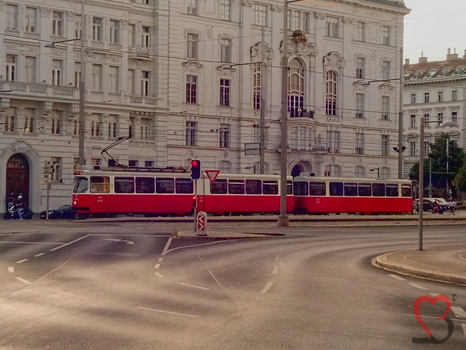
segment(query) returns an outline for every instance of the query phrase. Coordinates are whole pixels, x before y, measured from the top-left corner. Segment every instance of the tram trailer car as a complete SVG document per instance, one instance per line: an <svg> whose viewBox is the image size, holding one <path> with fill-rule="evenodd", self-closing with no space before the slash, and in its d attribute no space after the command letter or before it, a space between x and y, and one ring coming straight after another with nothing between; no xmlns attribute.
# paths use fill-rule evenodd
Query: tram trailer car
<svg viewBox="0 0 466 350"><path fill-rule="evenodd" d="M295 212L302 214L356 213L368 215L373 214L379 214L412 213L413 205L413 200L412 181L403 179L380 179L358 178L325 177L303 176L294 177L293 186L295 201Z"/></svg>
<svg viewBox="0 0 466 350"><path fill-rule="evenodd" d="M75 171L75 183L72 200L72 206L80 218L92 215L103 216L112 216L120 214L134 214L180 216L192 215L194 210L195 194L195 183L191 178L189 173L180 170L165 171L160 168L106 168L95 167L91 168ZM216 215L226 215L280 213L280 196L279 175L220 174L212 184L205 176L197 181L197 210ZM287 212L292 213L294 209L294 198L292 192L292 180L290 176L287 187Z"/></svg>

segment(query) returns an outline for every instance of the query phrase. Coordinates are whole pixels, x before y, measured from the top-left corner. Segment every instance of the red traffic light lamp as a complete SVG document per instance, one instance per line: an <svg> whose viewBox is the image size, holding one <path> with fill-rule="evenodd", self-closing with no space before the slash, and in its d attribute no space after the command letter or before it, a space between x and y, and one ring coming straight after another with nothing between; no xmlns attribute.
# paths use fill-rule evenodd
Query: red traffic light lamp
<svg viewBox="0 0 466 350"><path fill-rule="evenodd" d="M201 175L201 164L200 160L192 160L191 163L191 178L194 179L200 179Z"/></svg>

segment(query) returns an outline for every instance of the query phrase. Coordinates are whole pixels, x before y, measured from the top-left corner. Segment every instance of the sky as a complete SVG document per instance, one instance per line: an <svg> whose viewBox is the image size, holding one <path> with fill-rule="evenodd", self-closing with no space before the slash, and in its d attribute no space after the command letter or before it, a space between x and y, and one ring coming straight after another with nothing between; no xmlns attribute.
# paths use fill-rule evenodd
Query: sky
<svg viewBox="0 0 466 350"><path fill-rule="evenodd" d="M409 58L411 63L417 63L420 56L427 57L429 61L445 60L448 48L454 53L454 48L461 58L466 50L466 0L404 0L405 6L411 10L410 14L405 16L404 25L404 58Z"/></svg>

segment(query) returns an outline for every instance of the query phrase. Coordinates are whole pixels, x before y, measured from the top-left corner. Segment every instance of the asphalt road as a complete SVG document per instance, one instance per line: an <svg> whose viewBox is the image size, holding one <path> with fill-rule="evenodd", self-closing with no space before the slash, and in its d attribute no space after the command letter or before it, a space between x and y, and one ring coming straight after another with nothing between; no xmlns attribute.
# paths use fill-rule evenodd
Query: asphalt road
<svg viewBox="0 0 466 350"><path fill-rule="evenodd" d="M184 230L191 226L156 223L35 222L13 223L0 227L0 349L256 349L416 349L427 347L450 349L464 348L466 341L463 327L466 323L466 295L464 287L437 283L393 274L372 266L371 258L384 252L417 247L416 227L343 227L323 228L307 227L277 228L272 225L222 224L223 230L232 232L236 230L280 234L285 236L228 240L196 237L171 238L171 233L176 229ZM425 246L466 242L463 226L424 228ZM428 341L426 332L414 314L414 304L419 297L426 295L433 297L438 294L449 296L454 310L446 319L436 320L446 311L443 302L421 304L419 317L440 344L419 344Z"/></svg>

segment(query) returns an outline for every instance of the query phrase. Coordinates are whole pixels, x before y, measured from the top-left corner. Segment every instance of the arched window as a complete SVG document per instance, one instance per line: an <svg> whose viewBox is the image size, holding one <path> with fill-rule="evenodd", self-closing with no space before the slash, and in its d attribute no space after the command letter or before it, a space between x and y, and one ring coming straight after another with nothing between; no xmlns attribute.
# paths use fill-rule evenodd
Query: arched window
<svg viewBox="0 0 466 350"><path fill-rule="evenodd" d="M337 73L338 72L331 70L326 73L326 114L329 115L337 115Z"/></svg>
<svg viewBox="0 0 466 350"><path fill-rule="evenodd" d="M221 173L231 173L231 163L228 161L220 161L218 166Z"/></svg>
<svg viewBox="0 0 466 350"><path fill-rule="evenodd" d="M288 83L288 110L290 113L290 117L297 117L299 112L303 109L304 105L304 66L301 61L297 59L293 59L289 64Z"/></svg>
<svg viewBox="0 0 466 350"><path fill-rule="evenodd" d="M337 177L341 177L341 167L337 165L333 164L329 165L328 164L325 168L325 176Z"/></svg>
<svg viewBox="0 0 466 350"><path fill-rule="evenodd" d="M362 166L356 166L355 169L355 177L357 177L361 178L365 177L365 168Z"/></svg>
<svg viewBox="0 0 466 350"><path fill-rule="evenodd" d="M382 179L386 179L390 178L391 174L390 173L390 168L386 167L382 167L380 170L380 176Z"/></svg>

